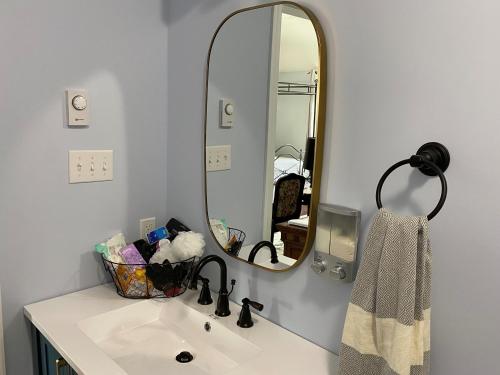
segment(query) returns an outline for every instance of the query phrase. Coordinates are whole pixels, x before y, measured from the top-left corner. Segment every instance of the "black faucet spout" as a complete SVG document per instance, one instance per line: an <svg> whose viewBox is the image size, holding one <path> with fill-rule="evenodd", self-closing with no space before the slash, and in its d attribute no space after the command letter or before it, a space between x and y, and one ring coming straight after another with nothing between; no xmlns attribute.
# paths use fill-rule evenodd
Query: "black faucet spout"
<svg viewBox="0 0 500 375"><path fill-rule="evenodd" d="M208 255L200 260L193 273L191 280L190 289L197 289L197 284L201 270L209 263L214 262L218 263L220 268L220 287L216 310L215 314L222 317L230 315L229 304L229 294L227 288L227 267L225 261L220 257L216 255Z"/></svg>
<svg viewBox="0 0 500 375"><path fill-rule="evenodd" d="M254 263L256 254L258 253L258 251L264 247L268 247L270 249L271 255L271 263L275 264L279 262L278 259L276 247L275 248L274 244L269 241L261 241L256 244L252 249L249 255L248 260L249 263Z"/></svg>

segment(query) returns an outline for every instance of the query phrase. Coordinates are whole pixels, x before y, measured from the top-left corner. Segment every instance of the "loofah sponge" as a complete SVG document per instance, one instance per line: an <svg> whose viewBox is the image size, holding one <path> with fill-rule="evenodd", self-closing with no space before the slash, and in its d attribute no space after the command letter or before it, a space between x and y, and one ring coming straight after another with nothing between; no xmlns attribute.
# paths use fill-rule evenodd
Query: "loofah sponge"
<svg viewBox="0 0 500 375"><path fill-rule="evenodd" d="M152 257L149 262L150 264L157 263L162 264L167 259L171 264L189 259L193 257L200 257L203 255L205 244L202 234L193 232L180 232L172 242L166 239L159 241L158 245L159 249Z"/></svg>
<svg viewBox="0 0 500 375"><path fill-rule="evenodd" d="M159 241L158 245L158 249L151 258L149 262L151 264L157 263L162 265L164 261L168 259L172 264L171 260L173 248L171 243L168 239L163 239Z"/></svg>
<svg viewBox="0 0 500 375"><path fill-rule="evenodd" d="M190 231L192 232L180 232L177 236L172 243L173 247L173 252L178 261L185 260L194 257L201 257L204 251L205 243L202 233L197 233Z"/></svg>

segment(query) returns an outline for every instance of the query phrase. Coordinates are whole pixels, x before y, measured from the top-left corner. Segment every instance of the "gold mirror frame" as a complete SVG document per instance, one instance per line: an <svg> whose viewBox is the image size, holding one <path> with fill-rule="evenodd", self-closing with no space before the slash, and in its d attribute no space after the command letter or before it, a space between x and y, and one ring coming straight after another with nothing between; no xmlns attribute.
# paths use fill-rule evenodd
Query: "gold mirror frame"
<svg viewBox="0 0 500 375"><path fill-rule="evenodd" d="M244 12L279 5L288 5L293 6L303 11L310 19L316 32L318 42L319 58L319 70L318 91L319 95L318 104L318 118L316 143L315 148L314 171L322 171L323 162L324 142L326 115L327 63L327 57L326 44L324 32L318 19L312 11L301 5L291 1L280 1L246 8L235 11L225 18L215 31L211 41L208 53L205 75L205 110L203 156L203 162L205 197L205 215L207 224L212 237L222 251L226 253L217 240L210 225L208 210L207 183L206 156L206 147L208 119L208 92L211 55L215 41L219 32L227 21L234 16ZM299 266L308 255L313 245L315 239L317 216L320 195L321 177L322 172L313 174L313 179L309 223L309 227L303 252L293 265L288 268L279 270L270 269L257 264L251 263L238 257L231 257L249 265L273 272L287 272Z"/></svg>

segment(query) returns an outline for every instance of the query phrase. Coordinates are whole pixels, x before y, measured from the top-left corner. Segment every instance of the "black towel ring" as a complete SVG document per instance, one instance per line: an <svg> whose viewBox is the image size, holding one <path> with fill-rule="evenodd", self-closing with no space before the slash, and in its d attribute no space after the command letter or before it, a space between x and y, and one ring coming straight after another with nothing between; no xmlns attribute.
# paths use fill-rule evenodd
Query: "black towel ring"
<svg viewBox="0 0 500 375"><path fill-rule="evenodd" d="M386 179L393 171L402 166L408 164L412 167L417 168L424 174L428 176L438 176L440 179L442 187L441 195L438 204L431 213L427 215L428 220L434 218L444 205L447 195L447 182L444 173L448 167L450 162L450 156L446 147L440 143L434 142L424 144L417 152L416 155L412 155L409 159L403 160L393 165L384 173L379 182L376 191L376 201L379 209L383 207L381 199L381 193L382 187Z"/></svg>

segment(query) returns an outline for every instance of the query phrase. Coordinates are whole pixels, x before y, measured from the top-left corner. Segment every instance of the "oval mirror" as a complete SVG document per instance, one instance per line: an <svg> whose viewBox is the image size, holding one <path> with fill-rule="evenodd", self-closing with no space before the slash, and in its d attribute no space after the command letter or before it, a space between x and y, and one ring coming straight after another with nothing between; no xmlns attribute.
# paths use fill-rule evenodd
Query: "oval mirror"
<svg viewBox="0 0 500 375"><path fill-rule="evenodd" d="M319 199L325 119L326 55L322 30L317 20L309 10L290 2L282 2L245 9L234 13L225 19L213 37L207 67L205 137L205 185L207 220L211 232L223 251L241 260L269 270L283 271L295 267L306 257L314 241L317 208Z"/></svg>

